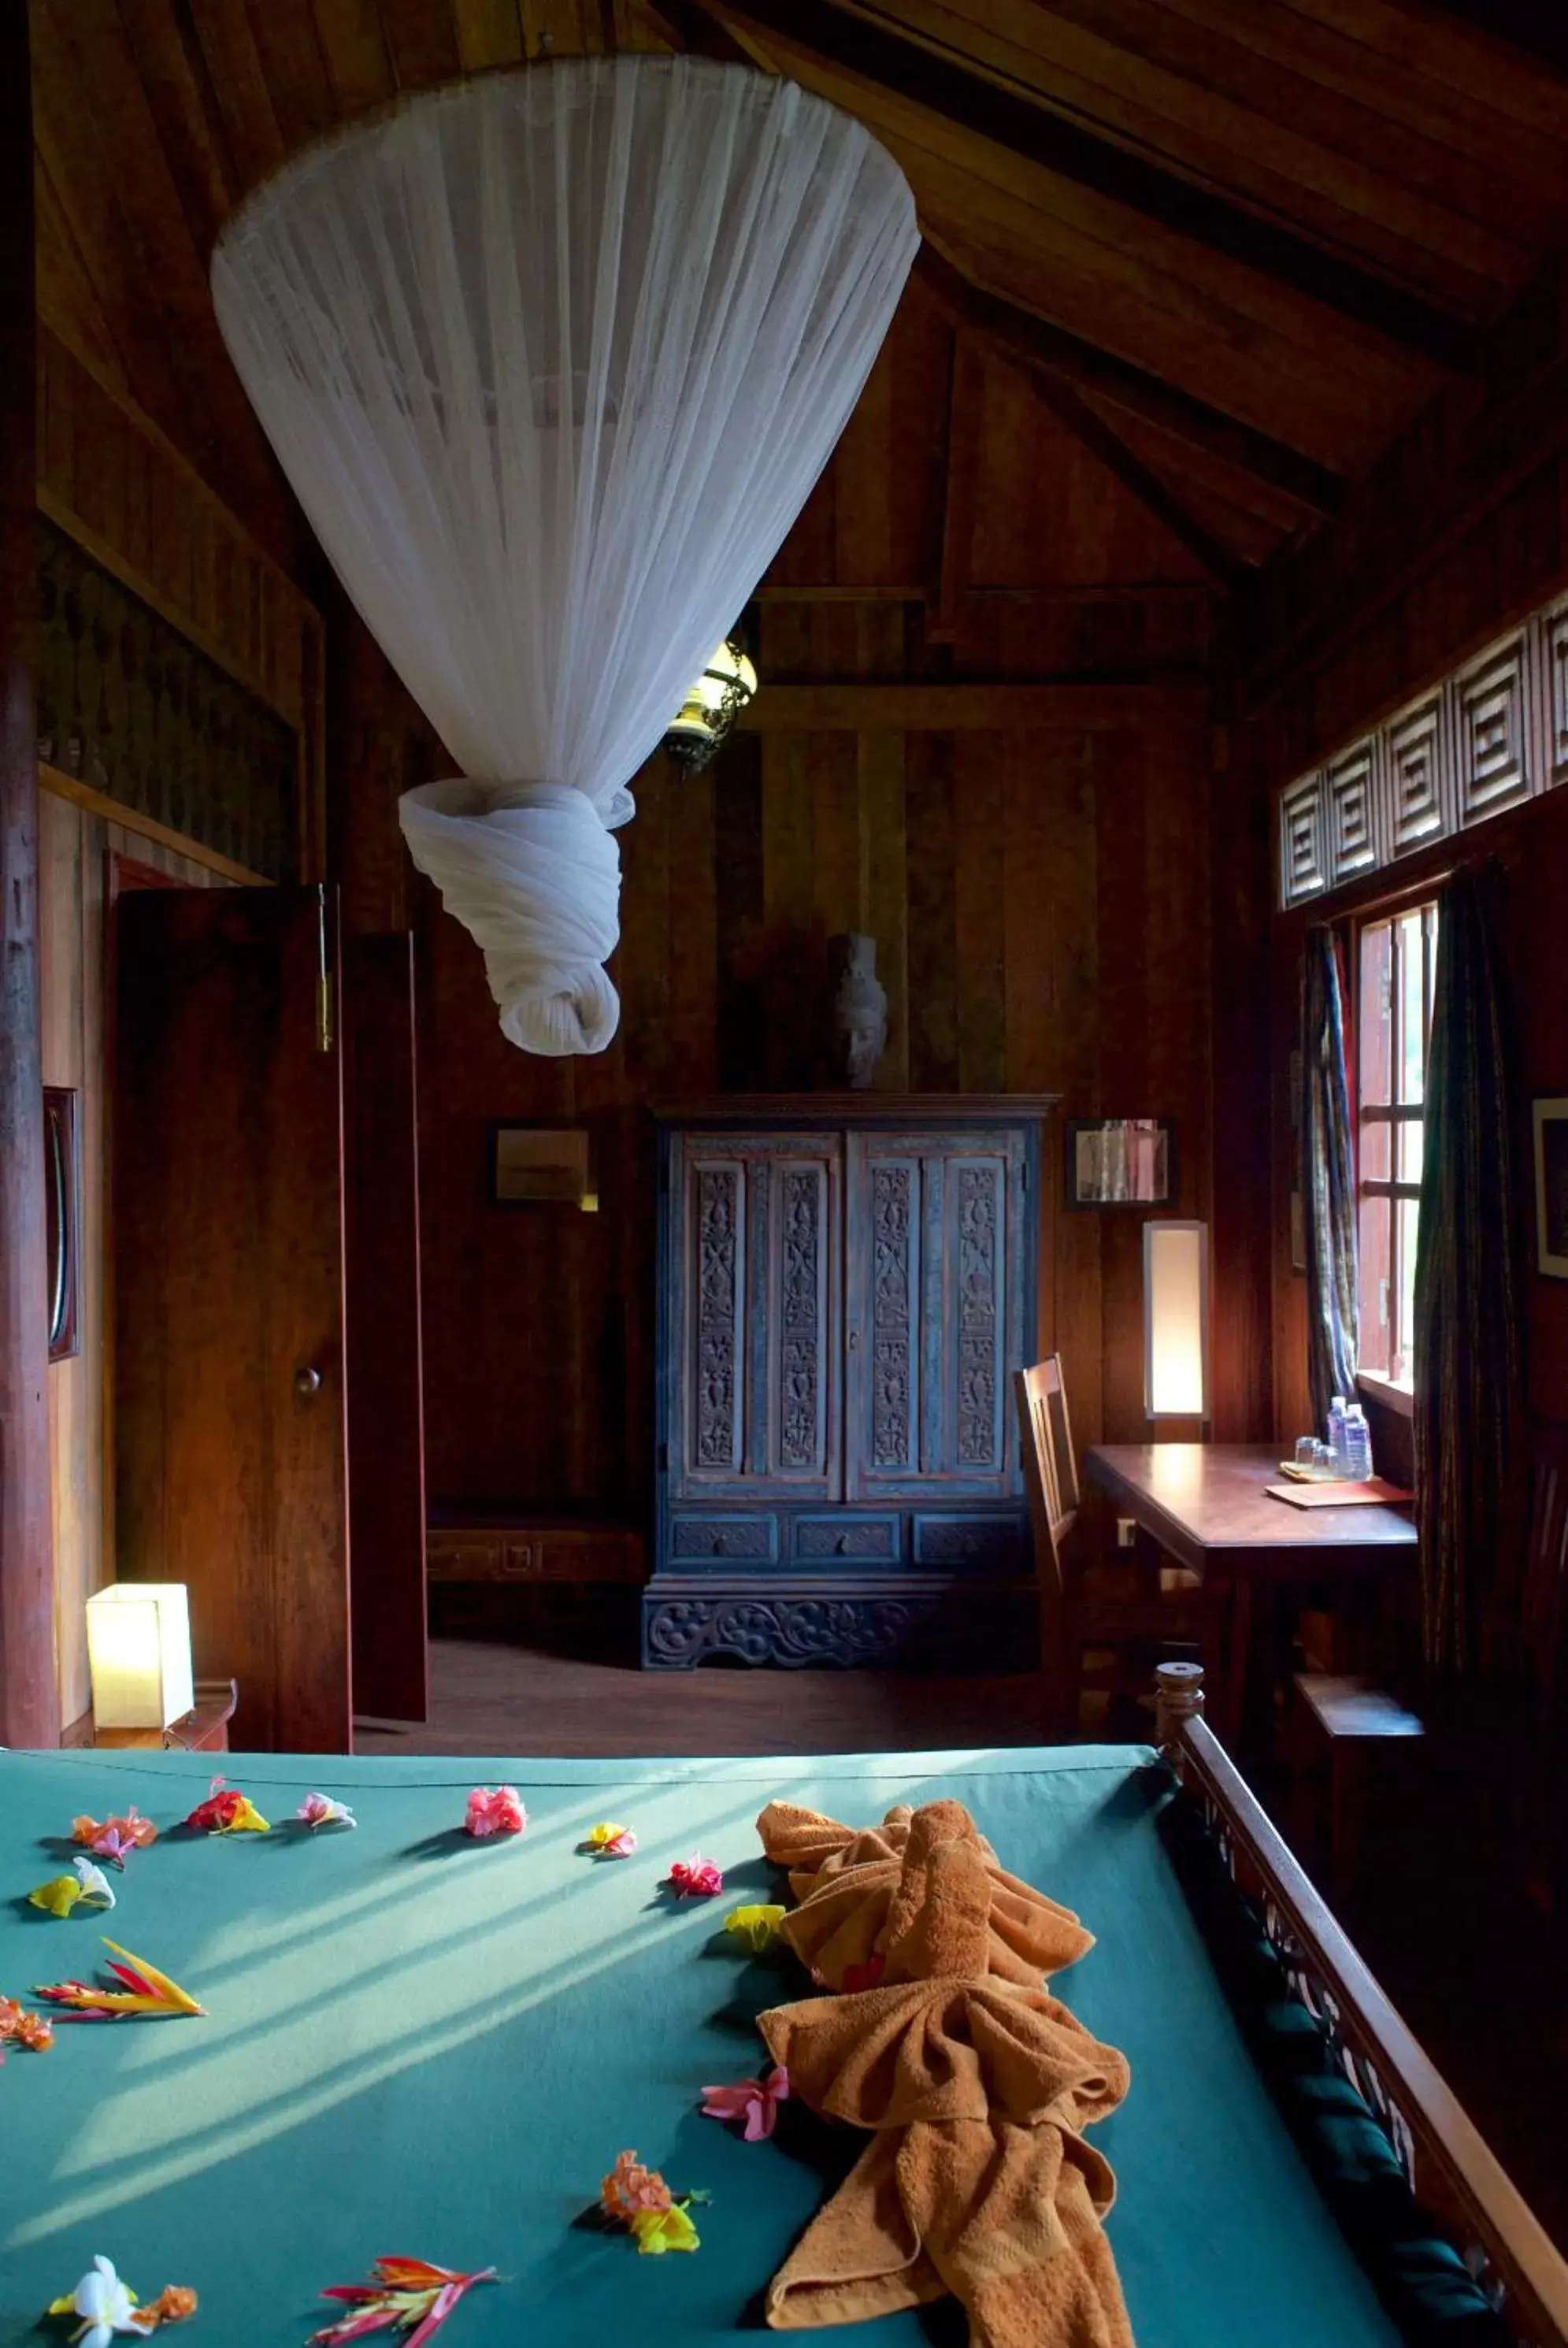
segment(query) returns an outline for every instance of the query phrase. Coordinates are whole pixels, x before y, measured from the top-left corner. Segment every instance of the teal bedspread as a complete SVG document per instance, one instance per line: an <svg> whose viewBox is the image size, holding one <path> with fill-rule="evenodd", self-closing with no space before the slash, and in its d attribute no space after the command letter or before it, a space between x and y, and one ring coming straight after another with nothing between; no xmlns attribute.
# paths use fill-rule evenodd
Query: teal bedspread
<svg viewBox="0 0 1568 2348"><path fill-rule="evenodd" d="M26 1906L26 1893L67 1865L71 1817L138 1806L168 1828L206 1793L210 1766L195 1756L0 1753L0 1994L95 1971L103 1931L171 1975L209 2009L206 2020L61 2025L48 2054L12 2054L0 2073L0 2344L39 2341L38 2312L103 2251L146 2296L176 2281L202 2294L190 2348L297 2343L330 2314L318 2288L362 2279L380 2252L502 2271L504 2284L471 2293L441 2336L457 2348L716 2343L759 2323L758 2292L862 2141L790 2114L774 2142L752 2146L696 2111L701 2087L753 2075L762 2052L750 2016L806 1990L792 1959L742 1955L721 1930L730 1906L775 1895L753 1821L775 1794L864 1823L897 1800L962 1799L1009 1868L1080 1911L1100 1941L1057 1985L1089 2028L1127 2053L1133 2081L1125 2106L1094 2134L1120 2179L1109 2228L1140 2348L1385 2348L1397 2337L1311 2180L1236 2029L1157 1828L1168 1779L1146 1751L1087 1747L764 1761L498 1762L231 1756L226 1771L278 1828L313 1787L351 1802L359 1829L209 1839L170 1835L129 1859L114 1914L53 1920ZM616 2152L630 2146L679 2188L710 2190L696 2256L639 2257L629 2240L577 2225ZM459 1832L467 1787L504 1778L522 1790L531 1823L521 1840L478 1844ZM726 1869L722 1899L675 1904L658 1888L670 1862L699 1849ZM956 2338L950 2310L840 2331L846 2348ZM632 1824L641 1849L627 1862L590 1861L575 1847L604 1818Z"/></svg>

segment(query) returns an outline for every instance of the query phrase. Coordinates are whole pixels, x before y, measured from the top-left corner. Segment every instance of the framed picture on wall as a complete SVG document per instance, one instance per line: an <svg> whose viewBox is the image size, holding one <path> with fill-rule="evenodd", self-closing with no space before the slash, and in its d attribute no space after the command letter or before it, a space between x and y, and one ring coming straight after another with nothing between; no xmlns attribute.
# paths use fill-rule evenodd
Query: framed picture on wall
<svg viewBox="0 0 1568 2348"><path fill-rule="evenodd" d="M1169 1204L1175 1193L1174 1141L1171 1123L1154 1118L1118 1118L1069 1123L1066 1128L1066 1200L1071 1208L1091 1208Z"/></svg>
<svg viewBox="0 0 1568 2348"><path fill-rule="evenodd" d="M1568 1279L1568 1097L1537 1099L1533 1104L1533 1129L1539 1272L1544 1276Z"/></svg>
<svg viewBox="0 0 1568 2348"><path fill-rule="evenodd" d="M589 1138L586 1129L496 1123L489 1128L489 1194L492 1204L509 1207L564 1206L595 1212L599 1201L590 1183Z"/></svg>

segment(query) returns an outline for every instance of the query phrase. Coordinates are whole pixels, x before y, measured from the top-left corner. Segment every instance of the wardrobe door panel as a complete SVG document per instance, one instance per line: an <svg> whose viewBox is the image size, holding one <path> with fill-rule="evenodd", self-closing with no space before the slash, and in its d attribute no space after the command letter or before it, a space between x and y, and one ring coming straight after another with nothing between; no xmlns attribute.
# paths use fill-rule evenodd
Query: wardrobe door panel
<svg viewBox="0 0 1568 2348"><path fill-rule="evenodd" d="M672 1489L679 1497L842 1498L842 1143L839 1136L702 1133L678 1137L671 1157L667 1357L671 1366L668 1419Z"/></svg>
<svg viewBox="0 0 1568 2348"><path fill-rule="evenodd" d="M1013 1497L1019 1488L1016 1447L1007 1399L1009 1375L1023 1358L1026 1291L1030 1270L1025 1140L1010 1131L927 1132L852 1135L846 1212L850 1297L847 1331L846 1485L850 1497Z"/></svg>

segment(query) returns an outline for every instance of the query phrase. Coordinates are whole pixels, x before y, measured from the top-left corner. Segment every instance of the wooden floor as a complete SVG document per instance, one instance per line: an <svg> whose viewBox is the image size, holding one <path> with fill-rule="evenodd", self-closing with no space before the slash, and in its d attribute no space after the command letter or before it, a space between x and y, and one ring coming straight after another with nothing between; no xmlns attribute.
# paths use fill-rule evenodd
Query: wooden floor
<svg viewBox="0 0 1568 2348"><path fill-rule="evenodd" d="M355 1748L362 1753L585 1757L779 1756L1041 1743L1044 1698L1036 1674L948 1679L873 1672L735 1670L651 1673L515 1645L468 1639L437 1639L431 1643L432 1706L425 1725L356 1724Z"/></svg>
<svg viewBox="0 0 1568 2348"><path fill-rule="evenodd" d="M1040 1685L1033 1675L948 1679L866 1672L705 1670L651 1673L524 1644L450 1636L432 1642L432 1709L427 1724L359 1723L355 1745L361 1753L630 1758L668 1755L753 1756L1028 1745L1042 1741ZM1562 2155L1562 2114L1568 2106L1568 1972L1560 1938L1500 1891L1483 1892L1475 1863L1467 1868L1463 1906L1488 1928L1472 1934L1453 1929L1453 1852L1439 1824L1427 1838L1413 1831L1419 1863L1412 1874L1407 1848L1399 1896L1345 1918L1381 1979L1554 2238L1568 2251L1568 2163ZM1139 1714L1117 1725L1133 1737L1148 1735L1149 1723Z"/></svg>

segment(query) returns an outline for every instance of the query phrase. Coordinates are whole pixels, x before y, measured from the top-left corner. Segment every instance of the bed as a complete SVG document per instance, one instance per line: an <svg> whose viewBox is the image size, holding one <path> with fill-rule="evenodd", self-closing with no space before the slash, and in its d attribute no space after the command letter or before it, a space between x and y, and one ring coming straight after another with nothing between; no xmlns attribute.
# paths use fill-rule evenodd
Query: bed
<svg viewBox="0 0 1568 2348"><path fill-rule="evenodd" d="M958 1797L1013 1869L1079 1910L1099 1941L1058 1986L1085 2024L1130 2056L1132 2092L1096 2136L1120 2179L1109 2229L1140 2348L1387 2348L1402 2336L1483 2341L1497 2326L1454 2260L1411 2319L1352 2248L1314 2176L1315 2154L1259 2051L1258 2017L1236 1993L1237 1965L1270 1960L1248 1910L1215 1890L1218 1849L1241 1870L1273 1868L1266 1912L1297 1987L1331 2005L1370 2100L1408 2055L1333 1929L1310 1985L1301 1952L1324 1926L1214 1741L1176 1700L1163 1721L1170 1749L1091 1746L760 1761L566 1762L231 1756L226 1769L279 1830L212 1838L170 1833L128 1860L113 1915L47 1917L26 1895L67 1863L72 1816L139 1808L168 1828L207 1793L209 1766L191 1755L0 1752L0 1994L94 1972L105 1931L200 1999L206 2019L60 2026L46 2056L14 2052L0 2074L0 2344L38 2341L38 2314L102 2252L142 2291L192 2283L203 2303L190 2336L241 2348L301 2341L331 2313L320 2288L360 2280L388 2251L505 2278L468 2295L442 2336L472 2348L614 2342L718 2343L758 2323L761 2290L855 2149L809 2120L755 2145L698 2114L699 2089L758 2069L753 2013L804 1990L787 1953L747 1954L721 1928L731 1906L776 1895L753 1823L774 1795L866 1821L897 1802ZM1484 2243L1521 2338L1568 2340L1565 2272L1492 2165L1466 2137L1435 2178L1445 2216ZM584 2221L614 2155L633 2146L679 2188L708 2190L698 2255L650 2259ZM1413 2120L1389 2108L1374 2129L1331 2048L1327 2065L1356 2108L1355 2168L1386 2199L1399 2156L1425 2188L1450 2110L1423 2072ZM523 1794L530 1821L521 1839L477 1843L460 1831L467 1788L505 1779ZM725 1869L722 1899L677 1902L659 1888L669 1863L701 1849ZM839 2332L888 2348L955 2336L948 2310ZM352 1804L357 1830L281 1826L313 1790ZM641 1848L621 1862L585 1857L579 1845L600 1819L633 1825ZM1206 1807L1219 1840L1193 1832Z"/></svg>

